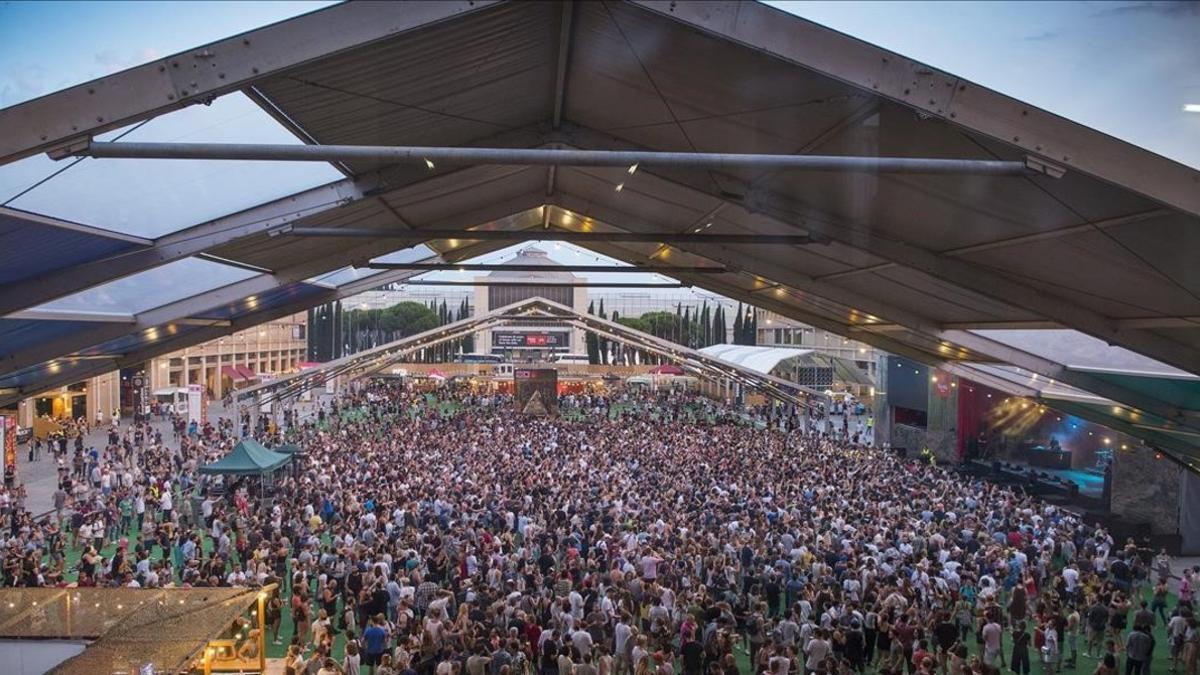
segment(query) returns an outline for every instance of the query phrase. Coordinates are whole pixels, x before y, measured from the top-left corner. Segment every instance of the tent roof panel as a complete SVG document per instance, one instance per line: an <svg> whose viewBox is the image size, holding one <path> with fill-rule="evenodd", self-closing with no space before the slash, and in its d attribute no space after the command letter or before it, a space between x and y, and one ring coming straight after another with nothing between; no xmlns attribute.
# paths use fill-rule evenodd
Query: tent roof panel
<svg viewBox="0 0 1200 675"><path fill-rule="evenodd" d="M770 374L773 369L786 360L811 354L813 350L796 348L752 346L727 344L720 344L702 348L700 352L747 368L765 374Z"/></svg>
<svg viewBox="0 0 1200 675"><path fill-rule="evenodd" d="M293 282L216 307L200 312L197 318L231 320L258 311L281 307L312 298L315 304L329 290L321 286L302 282Z"/></svg>
<svg viewBox="0 0 1200 675"><path fill-rule="evenodd" d="M113 311L136 313L255 276L253 271L192 257L179 260L120 279L40 305L38 309L93 311Z"/></svg>
<svg viewBox="0 0 1200 675"><path fill-rule="evenodd" d="M141 247L137 240L101 230L10 208L0 207L0 285L42 276L77 265L121 254Z"/></svg>
<svg viewBox="0 0 1200 675"><path fill-rule="evenodd" d="M167 162L144 159L103 160L85 159L43 185L13 201L16 207L143 237L156 238L198 223L342 177L325 163L182 160ZM195 105L153 119L123 136L123 141L240 143L251 142L298 144L299 140L240 92L214 99L210 105ZM66 160L54 163L41 156L24 159L1 170L20 171L31 184L64 167ZM96 138L100 141L115 139L115 133Z"/></svg>
<svg viewBox="0 0 1200 675"><path fill-rule="evenodd" d="M317 142L331 144L400 145L456 145L542 120L551 110L560 9L553 3L513 3L490 8L408 33L401 38L385 40L301 67L257 84L257 88ZM350 163L355 172L373 167L369 162Z"/></svg>
<svg viewBox="0 0 1200 675"><path fill-rule="evenodd" d="M1059 329L1055 330L976 330L971 332L981 336L1076 369L1151 377L1185 378L1200 381L1199 377L1141 355L1121 347L1107 344L1100 340L1074 330Z"/></svg>
<svg viewBox="0 0 1200 675"><path fill-rule="evenodd" d="M201 474L255 475L266 473L278 468L292 459L292 455L276 452L268 449L252 439L243 439L227 454L214 462L203 465L198 469Z"/></svg>
<svg viewBox="0 0 1200 675"><path fill-rule="evenodd" d="M86 331L95 327L95 322L0 318L0 344L5 356L15 355L26 349L70 335L80 331Z"/></svg>

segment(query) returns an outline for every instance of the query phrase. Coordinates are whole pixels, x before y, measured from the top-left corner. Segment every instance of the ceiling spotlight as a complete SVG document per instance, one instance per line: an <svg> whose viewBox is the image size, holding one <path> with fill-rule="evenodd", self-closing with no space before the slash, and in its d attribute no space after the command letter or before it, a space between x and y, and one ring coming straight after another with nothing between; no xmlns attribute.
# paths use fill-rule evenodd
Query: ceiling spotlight
<svg viewBox="0 0 1200 675"><path fill-rule="evenodd" d="M426 158L424 160L425 164L429 170L433 170L435 167L435 165L430 159Z"/></svg>
<svg viewBox="0 0 1200 675"><path fill-rule="evenodd" d="M621 192L622 191L624 187L624 183L620 183L615 186L614 190L617 192Z"/></svg>
<svg viewBox="0 0 1200 675"><path fill-rule="evenodd" d="M1188 103L1183 106L1183 111L1193 113L1200 113L1200 103Z"/></svg>
<svg viewBox="0 0 1200 675"><path fill-rule="evenodd" d="M637 170L639 166L639 164L638 163L634 163L628 168L627 172L629 175L633 175Z"/></svg>

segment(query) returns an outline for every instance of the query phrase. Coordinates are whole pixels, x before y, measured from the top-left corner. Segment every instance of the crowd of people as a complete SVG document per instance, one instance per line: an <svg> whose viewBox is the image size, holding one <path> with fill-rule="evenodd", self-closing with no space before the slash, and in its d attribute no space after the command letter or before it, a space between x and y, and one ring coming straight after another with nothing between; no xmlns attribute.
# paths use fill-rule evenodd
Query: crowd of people
<svg viewBox="0 0 1200 675"><path fill-rule="evenodd" d="M1193 610L1196 570L1184 570L1175 594L1168 591L1169 562L1030 495L857 443L857 433L828 434L808 424L760 424L723 405L681 392L576 397L562 404L583 414L557 419L515 416L506 398L457 395L452 413L425 406L425 396L397 384L376 383L330 404L308 420L291 415L261 440L297 443L305 451L262 496L255 483L199 477L197 467L230 451L240 425L226 419L165 438L146 423L111 427L106 446L61 457L55 515L39 523L10 500L3 502L3 582L5 586L106 585L130 587L280 585L267 604L267 629L290 673L414 675L771 675L854 673L984 675L1079 669L1081 656L1097 660L1096 675L1148 675L1152 659L1168 654L1173 669L1195 675L1200 639Z"/></svg>

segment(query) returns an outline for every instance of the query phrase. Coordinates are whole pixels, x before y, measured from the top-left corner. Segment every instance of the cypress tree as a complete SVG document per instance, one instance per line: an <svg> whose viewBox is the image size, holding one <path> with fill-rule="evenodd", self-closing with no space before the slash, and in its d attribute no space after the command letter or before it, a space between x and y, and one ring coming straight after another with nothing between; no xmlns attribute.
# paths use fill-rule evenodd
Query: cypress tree
<svg viewBox="0 0 1200 675"><path fill-rule="evenodd" d="M743 339L744 341L743 315L744 315L742 303L739 302L733 328L733 344L744 344Z"/></svg>
<svg viewBox="0 0 1200 675"><path fill-rule="evenodd" d="M599 363L598 335L588 330L585 337L585 341L588 358L590 364L595 364ZM588 304L587 313L591 315L595 315L595 305L593 300Z"/></svg>
<svg viewBox="0 0 1200 675"><path fill-rule="evenodd" d="M609 348L609 341L599 336L597 340L598 354L598 362L601 364L608 364L609 358L608 352ZM598 316L602 319L607 319L607 315L604 306L604 301L601 297L598 310Z"/></svg>

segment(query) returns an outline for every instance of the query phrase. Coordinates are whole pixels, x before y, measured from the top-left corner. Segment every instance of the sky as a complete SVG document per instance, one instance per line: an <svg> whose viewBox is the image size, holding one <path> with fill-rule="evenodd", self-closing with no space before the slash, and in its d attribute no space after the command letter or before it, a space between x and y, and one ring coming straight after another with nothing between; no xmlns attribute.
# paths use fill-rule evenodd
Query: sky
<svg viewBox="0 0 1200 675"><path fill-rule="evenodd" d="M782 9L913 58L1124 139L1200 169L1200 113L1183 112L1184 103L1200 103L1200 2L890 2L771 2ZM0 107L5 107L113 72L325 6L326 2L0 2ZM39 155L0 168L0 203L142 236L154 236L341 177L326 165L297 163L145 162L87 160L16 200L12 197L63 166ZM156 118L127 136L126 141L299 142L238 93L218 99L211 107L194 107ZM120 188L125 199L110 199Z"/></svg>

